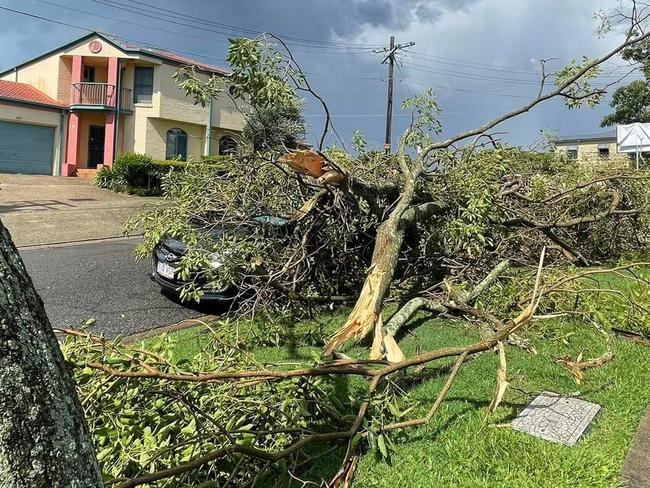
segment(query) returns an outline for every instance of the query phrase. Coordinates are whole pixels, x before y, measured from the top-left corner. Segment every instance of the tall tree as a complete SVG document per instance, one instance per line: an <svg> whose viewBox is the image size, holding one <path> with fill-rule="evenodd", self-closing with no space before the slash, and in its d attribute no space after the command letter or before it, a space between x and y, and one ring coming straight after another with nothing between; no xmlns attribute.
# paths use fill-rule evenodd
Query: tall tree
<svg viewBox="0 0 650 488"><path fill-rule="evenodd" d="M627 85L619 88L614 92L610 106L615 109L614 112L604 117L601 123L601 127L639 122L650 122L650 87L647 81L643 80L636 80Z"/></svg>
<svg viewBox="0 0 650 488"><path fill-rule="evenodd" d="M2 418L0 422L0 488L94 488L103 486L102 479L82 409L75 392L75 387L42 304L8 231L0 221L0 410Z"/></svg>

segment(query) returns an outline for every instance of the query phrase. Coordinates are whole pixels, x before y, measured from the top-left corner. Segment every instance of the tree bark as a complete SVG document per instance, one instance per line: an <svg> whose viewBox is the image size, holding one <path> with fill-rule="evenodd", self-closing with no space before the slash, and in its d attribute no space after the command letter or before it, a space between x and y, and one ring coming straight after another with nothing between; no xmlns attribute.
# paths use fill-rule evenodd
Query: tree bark
<svg viewBox="0 0 650 488"><path fill-rule="evenodd" d="M65 362L41 301L8 232L0 221L0 484L0 488L92 488L104 486L83 412L76 395L73 381L65 366Z"/></svg>
<svg viewBox="0 0 650 488"><path fill-rule="evenodd" d="M400 251L404 240L405 226L403 219L406 212L410 209L415 192L417 178L421 171L421 166L413 170L409 169L401 150L397 155L405 179L404 186L399 199L394 209L389 216L378 228L371 264L357 302L346 323L332 338L324 347L325 354L330 354L351 338L360 340L374 329L376 330L375 344L381 344L381 313L384 300L387 295L392 282Z"/></svg>

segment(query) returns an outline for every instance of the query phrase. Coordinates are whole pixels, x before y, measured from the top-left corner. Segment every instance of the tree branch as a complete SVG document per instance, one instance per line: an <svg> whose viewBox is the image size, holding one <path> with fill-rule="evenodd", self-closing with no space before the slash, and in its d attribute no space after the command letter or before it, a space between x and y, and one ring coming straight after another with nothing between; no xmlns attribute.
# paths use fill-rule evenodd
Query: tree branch
<svg viewBox="0 0 650 488"><path fill-rule="evenodd" d="M628 40L603 56L587 64L554 90L544 95L539 96L530 102L517 109L502 115L492 120L477 128L457 134L445 140L431 144L424 149L422 153L422 158L426 157L430 152L440 149L445 149L457 142L470 137L479 135L486 132L501 123L529 111L537 105L556 96L562 96L564 90L570 86L591 70L618 54L622 50L646 39L650 36L650 32Z"/></svg>

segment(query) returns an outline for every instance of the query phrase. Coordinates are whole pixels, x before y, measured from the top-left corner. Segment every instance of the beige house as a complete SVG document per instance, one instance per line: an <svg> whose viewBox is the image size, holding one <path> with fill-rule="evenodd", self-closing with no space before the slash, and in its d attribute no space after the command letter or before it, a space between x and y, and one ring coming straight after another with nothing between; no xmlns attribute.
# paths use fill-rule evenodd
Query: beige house
<svg viewBox="0 0 650 488"><path fill-rule="evenodd" d="M560 137L556 144L556 153L564 155L569 159L591 164L600 164L604 163L613 164L624 166L629 166L631 162L629 154L625 153L618 153L617 148L617 143L616 128L609 131L597 134L592 134Z"/></svg>
<svg viewBox="0 0 650 488"><path fill-rule="evenodd" d="M227 79L228 71L167 52L134 46L115 38L94 32L0 73L0 172L91 176L99 167L112 165L117 155L129 151L149 154L155 159L193 159L236 151L238 136L243 128L244 118L240 108L226 95L203 107L178 88L171 76L181 66L194 66L199 77L205 80L215 76Z"/></svg>

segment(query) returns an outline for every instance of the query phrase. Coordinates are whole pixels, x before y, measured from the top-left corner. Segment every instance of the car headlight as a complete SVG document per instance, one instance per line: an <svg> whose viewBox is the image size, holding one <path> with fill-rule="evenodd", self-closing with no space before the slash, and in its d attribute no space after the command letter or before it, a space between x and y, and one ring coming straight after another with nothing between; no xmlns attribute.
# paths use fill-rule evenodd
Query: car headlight
<svg viewBox="0 0 650 488"><path fill-rule="evenodd" d="M222 267L224 264L224 256L218 253L211 253L209 256L210 261L209 264L211 268L216 269Z"/></svg>

